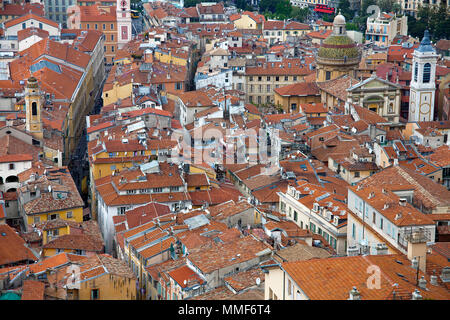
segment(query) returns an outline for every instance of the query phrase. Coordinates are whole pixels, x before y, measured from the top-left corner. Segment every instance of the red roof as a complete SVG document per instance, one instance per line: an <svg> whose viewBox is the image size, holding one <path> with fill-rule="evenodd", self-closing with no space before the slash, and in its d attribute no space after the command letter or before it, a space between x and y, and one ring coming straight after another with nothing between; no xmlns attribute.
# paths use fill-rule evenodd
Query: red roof
<svg viewBox="0 0 450 320"><path fill-rule="evenodd" d="M34 27L30 27L32 28L28 28L21 30L20 30L17 32L18 40L21 41L29 37L34 35L38 36L43 39L48 37L49 36L49 32L45 30Z"/></svg>
<svg viewBox="0 0 450 320"><path fill-rule="evenodd" d="M171 278L176 282L183 288L187 288L189 284L193 282L196 284L198 283L203 284L204 280L199 277L194 271L185 265L181 267L171 271L168 273Z"/></svg>
<svg viewBox="0 0 450 320"><path fill-rule="evenodd" d="M153 114L170 117L171 118L173 117L172 113L171 113L167 111L149 107L150 108L146 108L138 110L127 112L122 114L123 116L127 116L131 118L141 116L147 114Z"/></svg>
<svg viewBox="0 0 450 320"><path fill-rule="evenodd" d="M52 26L56 28L59 28L59 24L53 21L32 13L28 13L30 14L23 15L17 18L8 21L4 23L5 28L8 28L26 21L32 19L36 20L48 25Z"/></svg>
<svg viewBox="0 0 450 320"><path fill-rule="evenodd" d="M9 154L1 156L0 157L0 163L12 162L31 161L32 161L32 155L30 154Z"/></svg>
<svg viewBox="0 0 450 320"><path fill-rule="evenodd" d="M7 225L0 225L0 265L5 265L27 261L31 260L36 261L38 260L31 250L27 248L25 242L12 228Z"/></svg>
<svg viewBox="0 0 450 320"><path fill-rule="evenodd" d="M30 12L36 14L40 16L44 16L45 15L44 6L41 4L35 3L29 4L31 3L17 4L10 4L2 2L4 3L3 8L0 12L1 17L2 16L21 16L28 12Z"/></svg>
<svg viewBox="0 0 450 320"><path fill-rule="evenodd" d="M110 121L108 121L95 126L90 126L92 127L87 128L87 132L88 134L96 131L108 128L114 126L114 123Z"/></svg>
<svg viewBox="0 0 450 320"><path fill-rule="evenodd" d="M22 295L21 300L44 300L44 297L45 283L43 282L32 280L24 280L23 282Z"/></svg>

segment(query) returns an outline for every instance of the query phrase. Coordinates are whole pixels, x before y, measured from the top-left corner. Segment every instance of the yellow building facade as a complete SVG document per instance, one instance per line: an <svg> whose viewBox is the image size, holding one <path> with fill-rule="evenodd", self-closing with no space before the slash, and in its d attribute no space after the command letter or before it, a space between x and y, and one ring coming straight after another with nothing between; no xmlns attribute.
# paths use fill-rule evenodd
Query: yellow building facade
<svg viewBox="0 0 450 320"><path fill-rule="evenodd" d="M132 94L132 83L121 84L117 82L116 82L111 85L105 85L105 87L102 94L103 102L105 106L116 102L120 99L124 99L130 97Z"/></svg>
<svg viewBox="0 0 450 320"><path fill-rule="evenodd" d="M68 220L76 222L83 222L83 207L77 207L75 208L70 208L58 211L46 212L35 214L27 215L26 219L29 226L30 225L37 223L59 218L60 219Z"/></svg>
<svg viewBox="0 0 450 320"><path fill-rule="evenodd" d="M154 52L154 58L162 63L171 64L182 66L187 66L188 62L189 59L186 57L178 56L170 51L168 52L158 50Z"/></svg>

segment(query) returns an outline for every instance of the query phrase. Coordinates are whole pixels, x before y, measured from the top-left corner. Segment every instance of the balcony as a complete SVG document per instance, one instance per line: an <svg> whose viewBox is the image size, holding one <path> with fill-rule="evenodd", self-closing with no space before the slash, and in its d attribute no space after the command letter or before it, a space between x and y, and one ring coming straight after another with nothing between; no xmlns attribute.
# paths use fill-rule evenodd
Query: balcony
<svg viewBox="0 0 450 320"><path fill-rule="evenodd" d="M366 34L382 35L387 36L388 36L388 33L386 32L382 32L381 30L369 29L370 30L366 30Z"/></svg>

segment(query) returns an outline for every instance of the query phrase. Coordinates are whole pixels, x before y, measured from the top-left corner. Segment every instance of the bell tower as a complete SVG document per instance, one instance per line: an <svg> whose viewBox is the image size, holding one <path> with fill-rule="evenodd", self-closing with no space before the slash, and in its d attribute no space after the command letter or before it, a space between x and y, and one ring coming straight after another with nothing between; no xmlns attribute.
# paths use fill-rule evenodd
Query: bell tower
<svg viewBox="0 0 450 320"><path fill-rule="evenodd" d="M26 119L26 131L30 132L32 135L38 139L43 139L43 127L41 117L42 98L40 90L37 79L32 76L28 79L25 91Z"/></svg>
<svg viewBox="0 0 450 320"><path fill-rule="evenodd" d="M425 30L424 36L419 47L413 52L412 71L412 77L410 87L410 94L409 117L408 121L434 121L434 107L436 85L435 82L436 66L438 56L431 44L428 30Z"/></svg>
<svg viewBox="0 0 450 320"><path fill-rule="evenodd" d="M116 0L116 9L117 31L117 36L118 38L117 43L118 49L121 49L125 44L131 40L132 32L131 12L130 3L131 0Z"/></svg>

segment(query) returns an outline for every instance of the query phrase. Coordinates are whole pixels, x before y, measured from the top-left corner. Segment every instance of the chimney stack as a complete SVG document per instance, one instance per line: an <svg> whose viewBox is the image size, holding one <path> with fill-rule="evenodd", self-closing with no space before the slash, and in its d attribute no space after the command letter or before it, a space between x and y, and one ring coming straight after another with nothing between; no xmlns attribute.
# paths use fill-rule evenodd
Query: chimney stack
<svg viewBox="0 0 450 320"><path fill-rule="evenodd" d="M361 300L361 296L359 291L358 291L356 287L353 287L351 291L349 293L349 300Z"/></svg>
<svg viewBox="0 0 450 320"><path fill-rule="evenodd" d="M416 289L412 294L412 300L422 300L422 297L419 291Z"/></svg>
<svg viewBox="0 0 450 320"><path fill-rule="evenodd" d="M432 276L431 274L430 281L431 285L436 286L438 285L438 281L437 283L438 278L434 273Z"/></svg>
<svg viewBox="0 0 450 320"><path fill-rule="evenodd" d="M412 234L408 235L406 239L408 243L407 250L407 255L408 259L412 262L412 267L416 266L415 269L417 269L417 263L419 268L422 272L426 272L426 265L427 243L427 239L424 233L420 231L414 231Z"/></svg>
<svg viewBox="0 0 450 320"><path fill-rule="evenodd" d="M426 280L424 276L422 276L420 280L419 278L418 285L420 288L425 290L426 288L427 281Z"/></svg>

